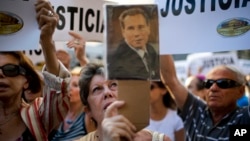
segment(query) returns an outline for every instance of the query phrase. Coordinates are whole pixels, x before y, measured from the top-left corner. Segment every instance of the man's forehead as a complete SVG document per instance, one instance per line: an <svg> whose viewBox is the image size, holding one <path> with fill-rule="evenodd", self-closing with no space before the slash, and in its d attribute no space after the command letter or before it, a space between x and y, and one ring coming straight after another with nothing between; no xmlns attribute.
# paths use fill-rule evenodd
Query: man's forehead
<svg viewBox="0 0 250 141"><path fill-rule="evenodd" d="M231 71L225 68L221 67L219 68L217 68L209 72L206 77L208 79L213 79L228 78L232 79L237 76Z"/></svg>

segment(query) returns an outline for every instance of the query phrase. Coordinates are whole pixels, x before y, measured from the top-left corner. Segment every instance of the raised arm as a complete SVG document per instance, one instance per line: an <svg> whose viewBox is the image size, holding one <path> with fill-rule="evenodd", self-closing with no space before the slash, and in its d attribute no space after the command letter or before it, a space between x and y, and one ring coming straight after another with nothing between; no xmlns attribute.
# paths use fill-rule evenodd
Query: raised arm
<svg viewBox="0 0 250 141"><path fill-rule="evenodd" d="M40 36L40 42L44 56L45 61L46 65L43 70L44 81L43 92L43 98L36 99L34 103L34 111L39 111L39 116L35 116L36 120L41 121L39 126L44 128L47 136L52 132L51 131L58 128L58 126L64 118L69 108L69 103L68 88L71 77L70 73L58 59L57 60L55 45L53 39L53 35L55 31L56 26L58 22L58 16L53 9L52 6L48 0L37 0L35 7L37 14L37 20L39 27L41 31ZM35 132L38 133L40 132Z"/></svg>
<svg viewBox="0 0 250 141"><path fill-rule="evenodd" d="M170 90L175 99L177 105L182 111L182 109L184 105L188 95L188 91L182 84L177 77L176 71L175 68L174 61L171 55L162 55L160 56L161 68L161 75L162 79Z"/></svg>
<svg viewBox="0 0 250 141"><path fill-rule="evenodd" d="M55 52L56 51L54 42L52 38L59 19L58 15L56 14L52 8L51 4L47 1L43 0L38 0L36 4L37 19L40 31L41 31L40 36L40 42L44 56L47 71L57 76L59 75L59 63L57 60L57 58Z"/></svg>
<svg viewBox="0 0 250 141"><path fill-rule="evenodd" d="M67 46L70 48L74 48L75 53L76 57L78 60L81 66L82 66L86 65L89 61L87 57L85 52L86 42L83 37L79 34L73 31L69 31L69 35L73 38L67 43Z"/></svg>

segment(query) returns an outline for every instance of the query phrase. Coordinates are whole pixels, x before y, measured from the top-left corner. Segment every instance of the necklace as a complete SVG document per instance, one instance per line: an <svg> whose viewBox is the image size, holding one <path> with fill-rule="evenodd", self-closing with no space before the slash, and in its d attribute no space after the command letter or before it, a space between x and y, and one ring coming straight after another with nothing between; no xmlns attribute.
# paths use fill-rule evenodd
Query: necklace
<svg viewBox="0 0 250 141"><path fill-rule="evenodd" d="M17 116L18 112L15 112L11 114L7 116L8 117L4 120L6 121L1 122L0 125L0 136L2 134L2 130L1 127L7 123L12 119L15 117L16 114Z"/></svg>

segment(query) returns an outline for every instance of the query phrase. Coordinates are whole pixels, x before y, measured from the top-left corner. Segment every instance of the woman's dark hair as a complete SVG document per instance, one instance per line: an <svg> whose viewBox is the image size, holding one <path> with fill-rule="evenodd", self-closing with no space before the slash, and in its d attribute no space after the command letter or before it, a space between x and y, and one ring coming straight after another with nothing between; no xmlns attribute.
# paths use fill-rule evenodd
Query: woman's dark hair
<svg viewBox="0 0 250 141"><path fill-rule="evenodd" d="M82 103L88 107L89 107L89 104L87 100L89 95L89 91L90 91L89 89L92 78L96 75L103 75L103 76L105 75L104 71L104 67L103 64L96 62L92 62L90 63L89 63L82 68L80 75L79 83L80 91L80 96Z"/></svg>
<svg viewBox="0 0 250 141"><path fill-rule="evenodd" d="M24 54L20 51L11 51L7 52L0 52L0 54L6 55L10 55L14 57L19 61L19 65L26 70L25 76L28 81L29 85L27 89L29 89L32 93L36 93L40 91L41 91L42 87L42 80L40 76L36 70L31 60Z"/></svg>
<svg viewBox="0 0 250 141"><path fill-rule="evenodd" d="M163 97L163 102L165 106L165 107L170 108L175 110L177 107L175 102L168 90L167 91L166 93ZM161 82L163 81L154 81L155 84L160 88L166 89L166 86Z"/></svg>

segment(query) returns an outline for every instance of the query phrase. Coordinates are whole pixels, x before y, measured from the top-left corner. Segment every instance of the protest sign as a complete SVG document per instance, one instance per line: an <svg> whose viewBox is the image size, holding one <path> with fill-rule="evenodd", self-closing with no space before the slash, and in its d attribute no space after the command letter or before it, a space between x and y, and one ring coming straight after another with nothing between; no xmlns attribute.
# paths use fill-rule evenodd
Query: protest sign
<svg viewBox="0 0 250 141"><path fill-rule="evenodd" d="M35 49L38 47L39 41L39 34L40 34L38 26L36 19L36 14L34 5L35 1L33 0L1 0L0 5L0 42L1 44L0 51L13 51L22 50Z"/></svg>
<svg viewBox="0 0 250 141"><path fill-rule="evenodd" d="M231 52L227 53L218 53L214 54L210 53L205 53L191 54L187 56L187 64L186 68L187 72L187 75L192 75L201 74L206 75L206 74L208 71L216 66L221 65L231 65L235 67L239 68L239 64L237 54L234 52Z"/></svg>
<svg viewBox="0 0 250 141"><path fill-rule="evenodd" d="M204 52L213 52L231 50L245 50L250 48L250 13L249 15L250 7L250 1L248 0L235 1L229 0L225 1L221 0L213 0L209 1L201 0L154 0L158 5L159 14L160 34L160 54L179 54L183 53Z"/></svg>
<svg viewBox="0 0 250 141"><path fill-rule="evenodd" d="M55 33L54 39L57 41L67 41L69 38L68 31L72 30L77 32L83 36L87 41L103 41L103 34L104 30L103 19L103 7L104 1L102 0L50 0L51 3L54 8L55 12L59 15L59 22L56 30Z"/></svg>

